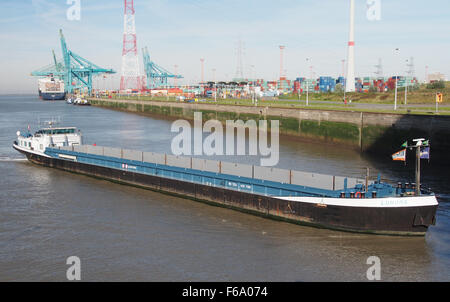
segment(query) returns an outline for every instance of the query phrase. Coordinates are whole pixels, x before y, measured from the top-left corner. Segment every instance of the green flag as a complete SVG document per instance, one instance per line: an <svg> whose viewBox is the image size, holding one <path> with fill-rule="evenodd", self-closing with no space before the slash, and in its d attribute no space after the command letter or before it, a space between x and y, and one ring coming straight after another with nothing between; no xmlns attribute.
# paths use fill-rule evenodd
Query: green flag
<svg viewBox="0 0 450 302"><path fill-rule="evenodd" d="M401 147L407 147L407 141L403 143Z"/></svg>
<svg viewBox="0 0 450 302"><path fill-rule="evenodd" d="M428 146L429 144L429 140L425 140L427 141L423 141L422 145L424 146Z"/></svg>

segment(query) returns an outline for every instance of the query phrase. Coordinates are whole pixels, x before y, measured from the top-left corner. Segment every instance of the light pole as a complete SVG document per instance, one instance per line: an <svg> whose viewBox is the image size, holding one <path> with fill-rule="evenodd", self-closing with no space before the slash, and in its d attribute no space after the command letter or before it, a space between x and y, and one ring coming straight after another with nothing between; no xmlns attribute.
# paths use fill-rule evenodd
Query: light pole
<svg viewBox="0 0 450 302"><path fill-rule="evenodd" d="M345 105L346 103L346 84L345 69L345 59L342 60L343 66L343 77L344 81L342 85L343 85L344 95L343 100Z"/></svg>
<svg viewBox="0 0 450 302"><path fill-rule="evenodd" d="M217 102L217 91L216 76L216 69L214 69L216 68L212 69L213 73L214 86L215 94L214 92L215 98L215 102Z"/></svg>
<svg viewBox="0 0 450 302"><path fill-rule="evenodd" d="M309 104L309 79L307 79L306 82L306 106L310 105ZM309 63L310 59L311 58L306 58L307 63Z"/></svg>
<svg viewBox="0 0 450 302"><path fill-rule="evenodd" d="M201 76L200 89L203 96L204 92L203 90L202 92L203 88L202 90L204 79L204 63L205 59L204 58L200 58L201 66Z"/></svg>
<svg viewBox="0 0 450 302"><path fill-rule="evenodd" d="M397 98L398 82L398 76L395 76L395 95L394 106L394 110L397 110ZM396 48L395 51L396 56L399 52L399 48Z"/></svg>
<svg viewBox="0 0 450 302"><path fill-rule="evenodd" d="M405 78L405 94L404 105L407 105L407 97L408 85L408 81L406 77ZM407 58L406 63L408 63L409 62Z"/></svg>

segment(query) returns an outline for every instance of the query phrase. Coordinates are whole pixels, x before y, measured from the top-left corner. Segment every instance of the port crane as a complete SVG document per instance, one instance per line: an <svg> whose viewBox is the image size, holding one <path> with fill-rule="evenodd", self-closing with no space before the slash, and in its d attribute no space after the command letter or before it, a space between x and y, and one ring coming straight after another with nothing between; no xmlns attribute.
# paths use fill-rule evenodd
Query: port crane
<svg viewBox="0 0 450 302"><path fill-rule="evenodd" d="M177 75L170 72L150 60L150 56L147 47L142 49L144 66L145 73L147 80L147 89L153 89L169 85L168 84L168 78L174 78L179 79L184 78L180 75Z"/></svg>
<svg viewBox="0 0 450 302"><path fill-rule="evenodd" d="M56 77L64 80L65 90L68 93L73 93L78 90L87 90L88 94L91 94L92 90L92 80L93 76L97 76L105 73L110 74L117 73L112 69L106 69L98 66L68 49L62 30L60 28L60 39L62 54L62 61L57 61L55 53L53 50L53 64L46 66L31 73L32 76L43 77Z"/></svg>

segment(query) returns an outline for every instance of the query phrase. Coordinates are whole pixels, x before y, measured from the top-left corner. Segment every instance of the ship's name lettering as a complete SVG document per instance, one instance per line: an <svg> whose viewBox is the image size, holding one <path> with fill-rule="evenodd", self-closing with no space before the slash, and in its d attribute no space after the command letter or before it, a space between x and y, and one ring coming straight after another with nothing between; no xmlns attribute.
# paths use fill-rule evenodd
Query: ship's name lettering
<svg viewBox="0 0 450 302"><path fill-rule="evenodd" d="M382 206L399 205L406 205L409 203L405 200L388 200L386 201L382 201L381 204Z"/></svg>

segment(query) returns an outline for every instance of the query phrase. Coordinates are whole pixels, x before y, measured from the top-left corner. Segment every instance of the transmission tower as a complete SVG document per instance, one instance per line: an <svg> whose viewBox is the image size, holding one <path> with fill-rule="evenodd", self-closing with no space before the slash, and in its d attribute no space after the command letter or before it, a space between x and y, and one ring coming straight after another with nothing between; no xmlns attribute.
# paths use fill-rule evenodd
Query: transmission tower
<svg viewBox="0 0 450 302"><path fill-rule="evenodd" d="M378 60L378 64L376 65L375 66L377 70L376 70L375 74L376 74L378 78L382 78L383 76L383 69L382 60L380 57Z"/></svg>
<svg viewBox="0 0 450 302"><path fill-rule="evenodd" d="M124 27L123 40L122 63L120 90L133 89L141 90L143 80L139 71L139 62L137 50L137 46L135 22L135 12L133 0L124 0Z"/></svg>
<svg viewBox="0 0 450 302"><path fill-rule="evenodd" d="M407 61L407 67L408 69L406 73L411 77L414 77L415 75L415 71L414 58L412 57L408 60Z"/></svg>
<svg viewBox="0 0 450 302"><path fill-rule="evenodd" d="M204 58L200 58L201 66L201 82L202 86L204 82L204 63L205 59Z"/></svg>
<svg viewBox="0 0 450 302"><path fill-rule="evenodd" d="M235 78L240 79L244 79L243 70L243 58L244 48L244 44L240 38L239 37L237 48L237 61Z"/></svg>

